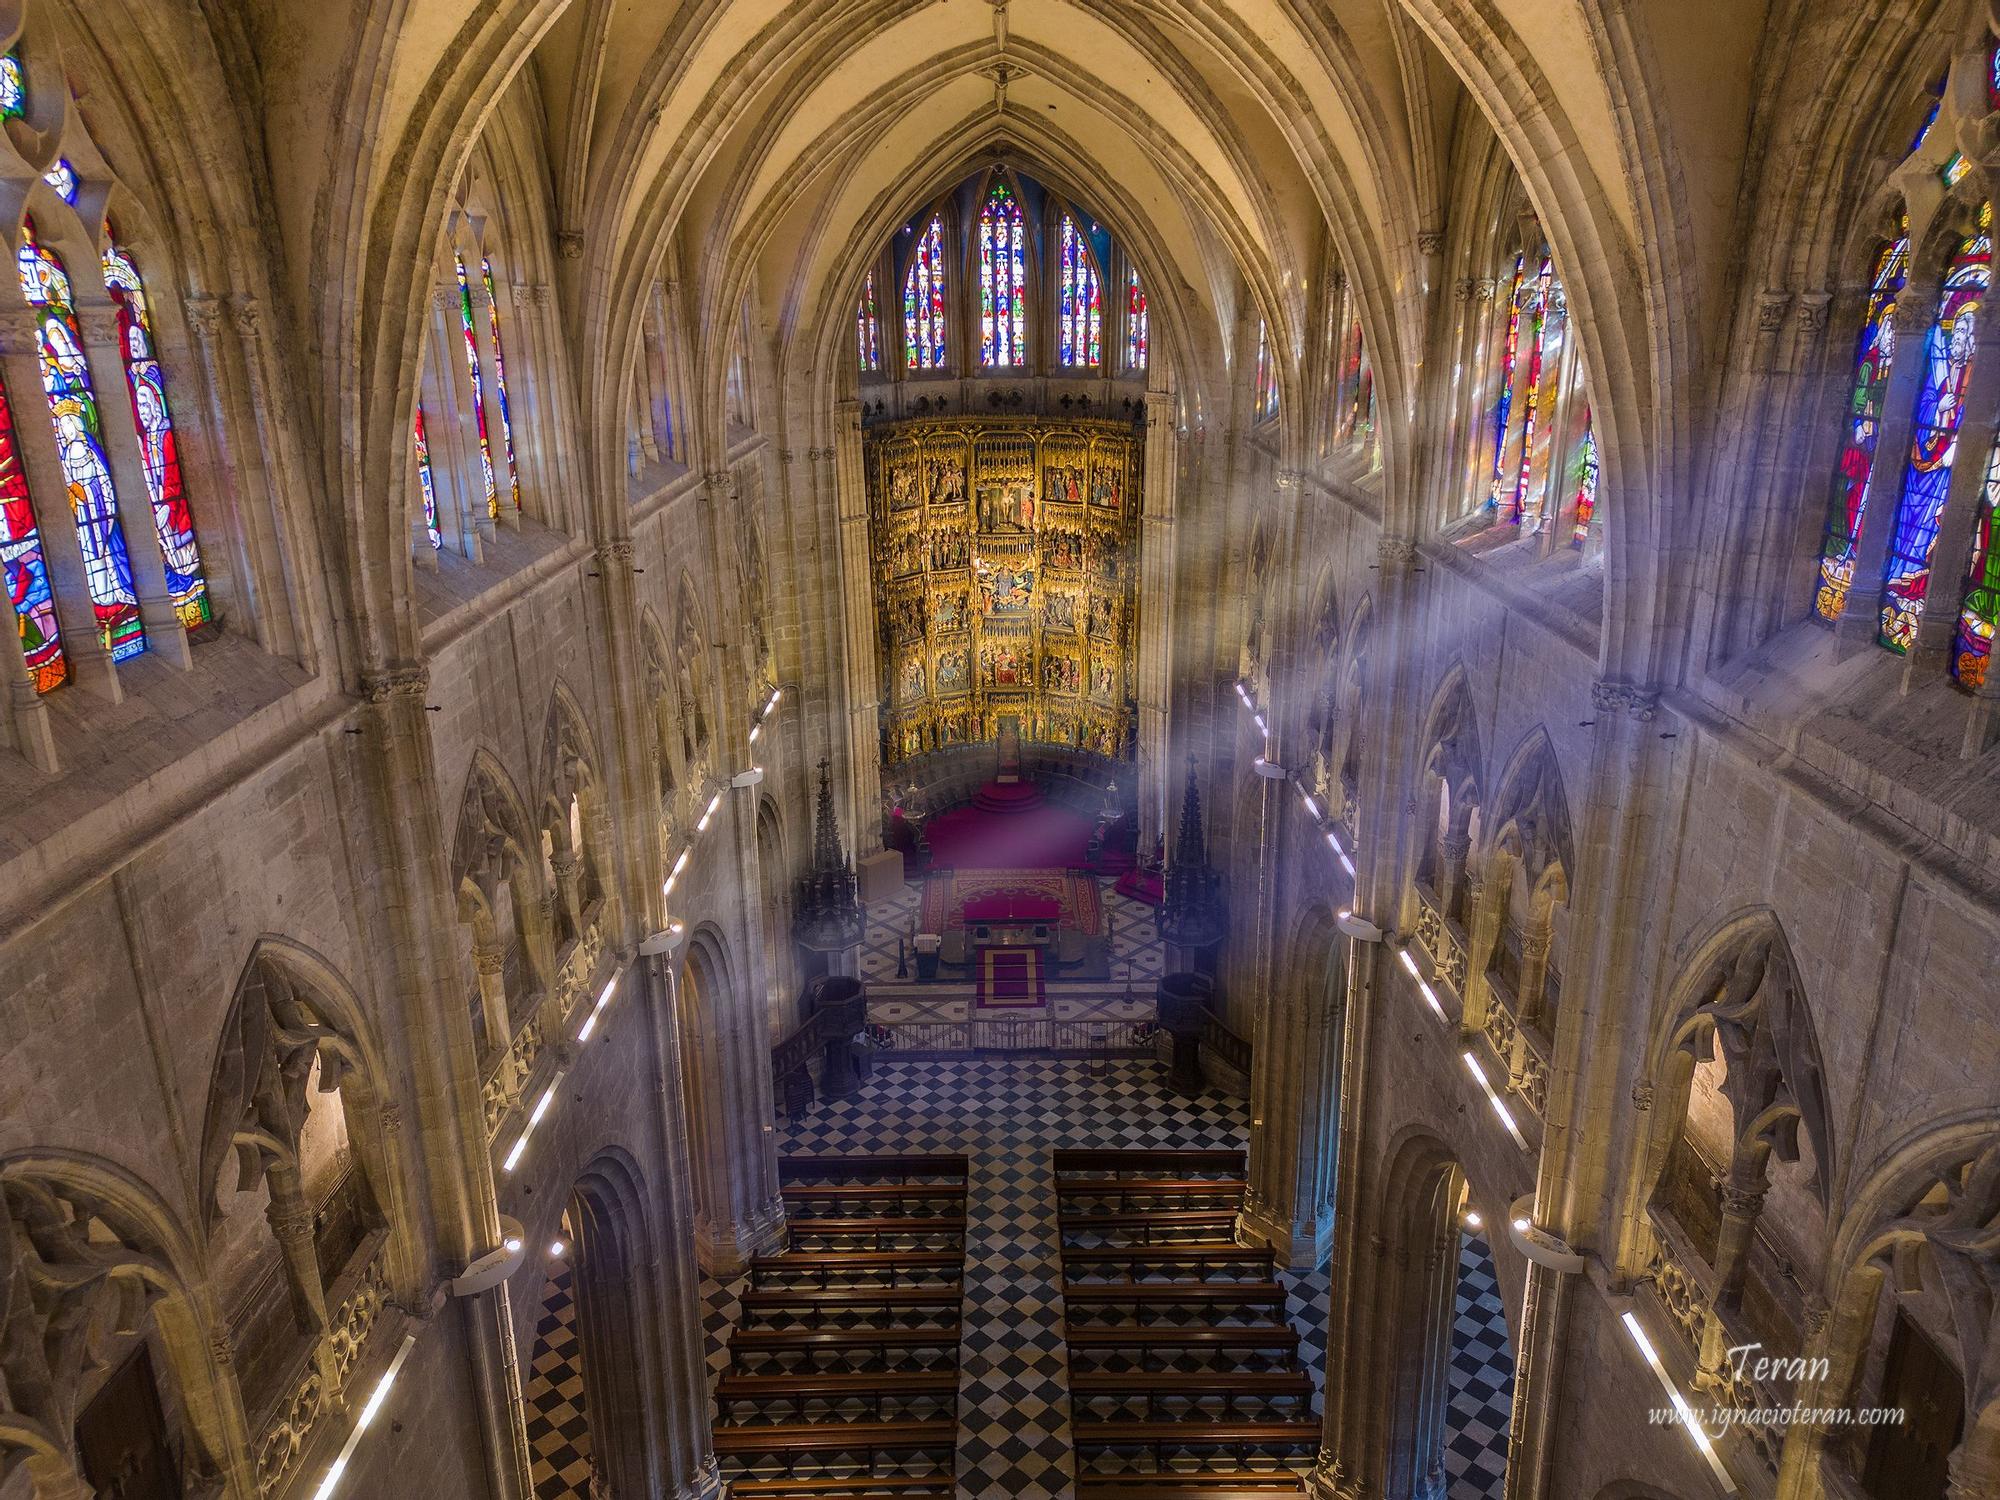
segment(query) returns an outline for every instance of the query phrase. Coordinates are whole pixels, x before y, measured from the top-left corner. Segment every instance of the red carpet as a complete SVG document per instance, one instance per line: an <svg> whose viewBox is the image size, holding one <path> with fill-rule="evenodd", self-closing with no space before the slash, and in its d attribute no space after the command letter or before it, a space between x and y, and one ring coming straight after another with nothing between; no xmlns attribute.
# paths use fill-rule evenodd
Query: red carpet
<svg viewBox="0 0 2000 1500"><path fill-rule="evenodd" d="M1046 1001L1040 950L1034 948L988 947L980 950L978 969L978 1006L985 1008L1019 1008L1040 1006Z"/></svg>
<svg viewBox="0 0 2000 1500"><path fill-rule="evenodd" d="M932 872L925 880L920 917L922 931L941 934L965 928L969 908L998 913L1001 903L1021 902L1020 911L1026 914L1030 900L1048 903L1039 910L1055 909L1051 920L1089 937L1104 933L1103 911L1096 882L1091 875L1058 870L986 871L943 871ZM1025 920L1045 920L1038 914Z"/></svg>
<svg viewBox="0 0 2000 1500"><path fill-rule="evenodd" d="M1089 843L1096 826L1093 818L1043 802L1039 791L1030 783L992 783L980 789L972 803L930 818L923 831L930 847L932 869L1083 869L1089 866Z"/></svg>

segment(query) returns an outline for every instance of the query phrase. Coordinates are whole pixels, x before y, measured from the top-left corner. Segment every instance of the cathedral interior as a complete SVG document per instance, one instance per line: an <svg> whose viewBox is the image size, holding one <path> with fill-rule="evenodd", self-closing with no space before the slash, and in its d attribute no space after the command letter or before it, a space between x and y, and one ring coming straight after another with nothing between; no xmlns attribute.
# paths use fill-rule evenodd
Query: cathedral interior
<svg viewBox="0 0 2000 1500"><path fill-rule="evenodd" d="M2000 175L2000 0L0 0L0 202L21 292L0 297L0 679L0 1500L1269 1500L2000 1500L2000 508L2000 321L1983 318Z"/></svg>

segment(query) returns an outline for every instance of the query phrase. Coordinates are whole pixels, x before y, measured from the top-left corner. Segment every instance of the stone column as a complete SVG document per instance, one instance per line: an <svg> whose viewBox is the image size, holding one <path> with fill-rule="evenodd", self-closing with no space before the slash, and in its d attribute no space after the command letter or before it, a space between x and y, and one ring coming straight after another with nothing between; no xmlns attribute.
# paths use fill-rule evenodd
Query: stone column
<svg viewBox="0 0 2000 1500"><path fill-rule="evenodd" d="M440 792L426 711L427 669L412 663L374 671L364 679L365 698L355 711L356 796L379 876L363 920L384 956L385 1032L406 1047L417 1119L413 1148L423 1157L425 1198L412 1205L412 1233L429 1246L428 1277L452 1275L499 1244L500 1226L479 1071L464 994L456 906L449 872ZM482 1437L485 1480L494 1500L526 1500L531 1494L527 1442L519 1396L521 1373L508 1326L504 1286L464 1301L474 1407Z"/></svg>
<svg viewBox="0 0 2000 1500"><path fill-rule="evenodd" d="M511 1038L511 1025L504 983L505 946L501 941L476 941L472 950L484 1022L487 1055L508 1051ZM510 1091L515 1081L507 1080Z"/></svg>
<svg viewBox="0 0 2000 1500"><path fill-rule="evenodd" d="M13 746L38 770L54 776L59 769L52 726L45 701L28 673L17 619L6 622L7 628L0 629L6 644L0 644L0 695L4 696L5 720Z"/></svg>
<svg viewBox="0 0 2000 1500"><path fill-rule="evenodd" d="M419 392L438 503L440 529L447 546L475 564L483 562L483 544L477 518L485 516L476 445L466 446L466 424L461 412L465 399L466 379L455 287L435 289L425 352L428 377Z"/></svg>
<svg viewBox="0 0 2000 1500"><path fill-rule="evenodd" d="M117 308L107 305L91 305L78 308L78 322L98 404L104 450L112 473L119 520L124 533L149 651L181 671L192 668L192 655L185 628L172 602L144 458L133 422L120 341Z"/></svg>
<svg viewBox="0 0 2000 1500"><path fill-rule="evenodd" d="M327 1312L314 1241L313 1209L306 1200L297 1167L279 1162L271 1164L265 1174L268 1197L265 1214L284 1261L295 1324L302 1333L317 1334L326 1328Z"/></svg>
<svg viewBox="0 0 2000 1500"><path fill-rule="evenodd" d="M693 1191L696 1180L690 1160L688 1132L678 1080L688 1065L681 1048L682 1024L678 983L664 960L646 959L643 963L645 1001L654 1024L654 1042L660 1067L655 1079L657 1106L654 1117L661 1149L661 1212L651 1273L663 1318L661 1333L662 1371L665 1387L659 1416L664 1440L658 1446L660 1492L677 1500L709 1500L722 1494L709 1417L708 1378L700 1308Z"/></svg>
<svg viewBox="0 0 2000 1500"><path fill-rule="evenodd" d="M1175 587L1178 536L1176 519L1179 443L1174 418L1174 397L1170 392L1149 390L1146 395L1146 436L1143 465L1139 560L1140 582L1136 597L1145 602L1137 623L1136 670L1138 709L1139 827L1137 852L1145 858L1170 828L1174 777L1170 774L1170 749Z"/></svg>
<svg viewBox="0 0 2000 1500"><path fill-rule="evenodd" d="M848 811L857 855L875 852L881 848L880 684L870 567L868 498L864 465L860 407L857 400L842 400L836 407L834 476L839 524L839 582L847 723Z"/></svg>

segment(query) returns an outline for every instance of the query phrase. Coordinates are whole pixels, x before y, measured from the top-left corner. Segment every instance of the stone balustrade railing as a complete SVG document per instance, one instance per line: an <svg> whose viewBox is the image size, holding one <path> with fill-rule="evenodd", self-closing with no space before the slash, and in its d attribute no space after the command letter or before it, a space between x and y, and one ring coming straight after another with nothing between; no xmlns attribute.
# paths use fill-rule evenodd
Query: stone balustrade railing
<svg viewBox="0 0 2000 1500"><path fill-rule="evenodd" d="M563 1036L579 1008L595 1002L594 986L601 981L597 972L606 949L599 904L586 914L585 930L568 951L554 985L527 1016L518 1020L507 1048L495 1061L483 1085L484 1118L489 1142L496 1138L505 1119L519 1104L554 1042Z"/></svg>
<svg viewBox="0 0 2000 1500"><path fill-rule="evenodd" d="M1479 1030L1491 1048L1508 1091L1520 1097L1537 1121L1545 1118L1549 1062L1545 1041L1520 1023L1515 995L1490 972L1487 976L1487 1002ZM1416 942L1428 959L1434 982L1450 990L1463 1012L1468 964L1464 932L1441 911L1433 892L1419 884Z"/></svg>
<svg viewBox="0 0 2000 1500"><path fill-rule="evenodd" d="M261 1498L277 1494L294 1478L311 1441L323 1423L347 1409L346 1393L379 1325L389 1295L382 1255L386 1236L378 1235L353 1287L333 1311L318 1343L292 1388L258 1438L256 1449L258 1494Z"/></svg>
<svg viewBox="0 0 2000 1500"><path fill-rule="evenodd" d="M1761 1337L1735 1322L1717 1305L1711 1278L1696 1258L1677 1249L1677 1231L1653 1216L1656 1250L1647 1272L1655 1301L1681 1335L1694 1364L1692 1383L1700 1399L1690 1399L1695 1408L1727 1409L1744 1414L1746 1419L1730 1422L1731 1429L1745 1439L1745 1451L1753 1453L1771 1474L1776 1473L1785 1426L1768 1415L1786 1405L1780 1394L1748 1374L1729 1351L1749 1344L1764 1349ZM1707 1421L1712 1437L1721 1423Z"/></svg>

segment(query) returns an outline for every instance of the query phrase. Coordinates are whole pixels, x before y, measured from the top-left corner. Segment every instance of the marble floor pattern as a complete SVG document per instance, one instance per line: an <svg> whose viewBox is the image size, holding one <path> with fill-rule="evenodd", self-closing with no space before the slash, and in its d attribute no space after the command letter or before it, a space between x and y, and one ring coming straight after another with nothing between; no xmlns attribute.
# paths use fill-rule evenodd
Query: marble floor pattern
<svg viewBox="0 0 2000 1500"><path fill-rule="evenodd" d="M1164 972L1164 954L1156 930L1154 908L1118 893L1109 880L1098 880L1098 890L1111 946L1108 981L1098 981L1121 987L1129 983L1148 993ZM921 901L922 881L911 881L891 897L870 904L866 910L867 925L861 947L860 976L870 984L884 986L897 983L898 940L911 936ZM914 962L905 951L907 969L914 975Z"/></svg>
<svg viewBox="0 0 2000 1500"><path fill-rule="evenodd" d="M1513 1357L1490 1249L1482 1235L1461 1233L1448 1386L1445 1449L1447 1500L1499 1500L1504 1490L1513 1388Z"/></svg>
<svg viewBox="0 0 2000 1500"><path fill-rule="evenodd" d="M1189 1100L1167 1090L1165 1069L1152 1061L1003 1056L955 1061L878 1061L863 1089L849 1099L819 1102L801 1121L780 1126L782 1152L964 1152L970 1159L964 1327L960 1355L958 1475L960 1495L996 1500L1065 1500L1075 1492L1051 1151L1058 1147L1241 1147L1247 1135L1245 1101L1215 1093ZM1286 1276L1289 1314L1299 1329L1317 1383L1324 1365L1326 1276ZM726 1369L725 1339L740 1284L703 1284L711 1374Z"/></svg>

